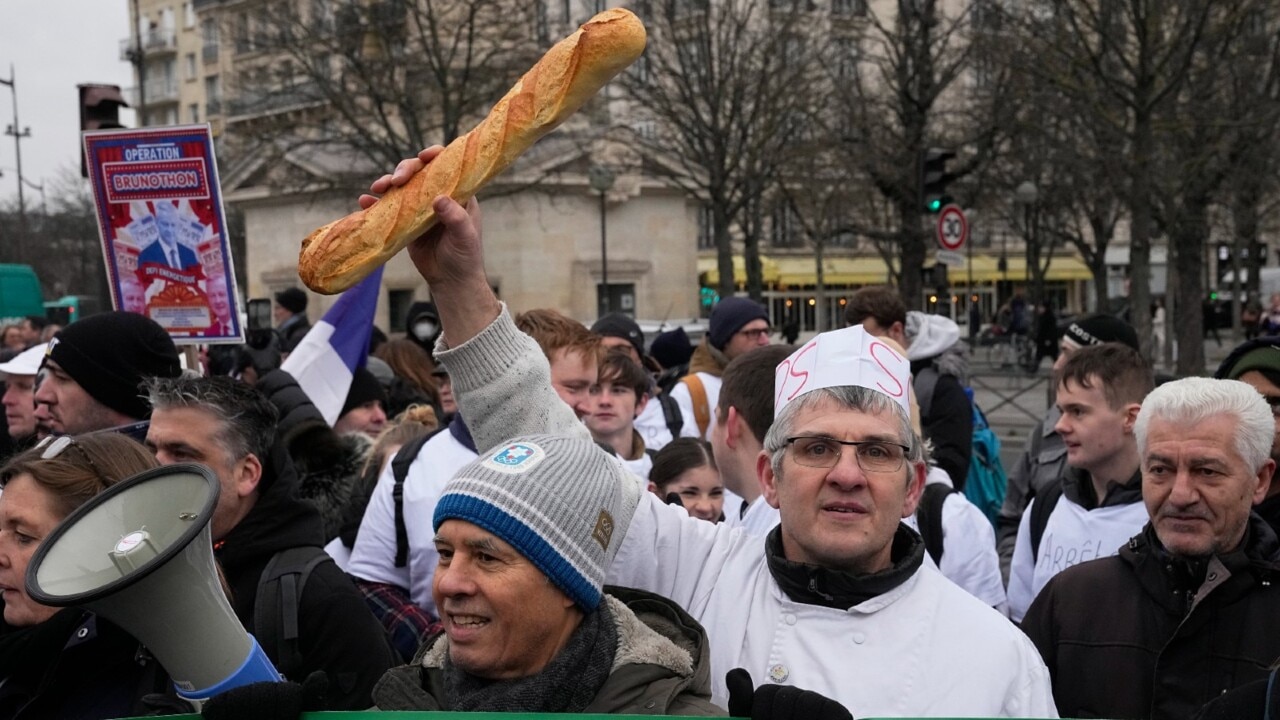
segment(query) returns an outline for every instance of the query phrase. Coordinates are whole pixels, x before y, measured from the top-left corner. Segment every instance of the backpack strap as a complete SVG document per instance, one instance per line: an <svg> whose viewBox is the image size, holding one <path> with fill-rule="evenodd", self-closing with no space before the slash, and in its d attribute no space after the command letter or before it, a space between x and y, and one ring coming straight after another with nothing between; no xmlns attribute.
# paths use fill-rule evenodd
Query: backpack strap
<svg viewBox="0 0 1280 720"><path fill-rule="evenodd" d="M932 400L940 374L932 365L927 365L914 375L913 385L916 395L917 403L920 410L922 423L925 418L931 417L931 408Z"/></svg>
<svg viewBox="0 0 1280 720"><path fill-rule="evenodd" d="M1048 487L1042 497L1035 498L1034 506L1031 511L1030 526L1030 536L1033 555L1033 563L1038 554L1040 543L1050 517L1063 493L1063 487L1061 479Z"/></svg>
<svg viewBox="0 0 1280 720"><path fill-rule="evenodd" d="M1280 672L1280 667L1273 668L1269 674L1267 684L1264 716L1263 720L1277 720L1280 716L1280 698L1277 691L1280 689L1276 681L1278 672Z"/></svg>
<svg viewBox="0 0 1280 720"><path fill-rule="evenodd" d="M703 383L696 373L690 373L680 380L689 390L695 417L699 432L698 437L704 438L710 423L710 412L706 389Z"/></svg>
<svg viewBox="0 0 1280 720"><path fill-rule="evenodd" d="M683 418L678 403L671 397L667 391L662 391L657 395L657 399L662 410L667 427L673 439L680 437L680 432L683 427Z"/></svg>
<svg viewBox="0 0 1280 720"><path fill-rule="evenodd" d="M427 441L440 432L447 429L447 425L400 447L392 461L393 485L392 494L394 506L394 520L396 540L396 552L393 567L402 568L407 565L408 546L407 531L404 518L404 484L410 467Z"/></svg>
<svg viewBox="0 0 1280 720"><path fill-rule="evenodd" d="M942 524L943 506L947 497L956 490L943 483L926 484L916 514L917 523L927 551L935 564L940 564L944 549L944 534Z"/></svg>
<svg viewBox="0 0 1280 720"><path fill-rule="evenodd" d="M305 585L312 570L323 562L334 562L322 548L314 546L298 546L279 551L268 562L259 580L254 605L254 635L282 674L294 681L300 681L302 658L299 645L299 611Z"/></svg>

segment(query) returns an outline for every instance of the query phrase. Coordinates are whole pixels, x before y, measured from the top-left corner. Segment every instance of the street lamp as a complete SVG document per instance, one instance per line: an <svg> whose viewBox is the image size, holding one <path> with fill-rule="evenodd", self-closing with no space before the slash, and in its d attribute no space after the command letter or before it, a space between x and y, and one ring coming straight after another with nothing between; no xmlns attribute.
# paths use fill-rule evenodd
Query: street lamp
<svg viewBox="0 0 1280 720"><path fill-rule="evenodd" d="M1034 183L1028 180L1018 185L1015 191L1015 202L1023 207L1024 213L1024 231L1027 245L1026 250L1027 259L1024 271L1024 282L1029 282L1031 260L1033 256L1031 245L1038 242L1037 234L1033 228L1034 210L1038 197L1038 188Z"/></svg>
<svg viewBox="0 0 1280 720"><path fill-rule="evenodd" d="M9 87L11 91L13 107L13 124L6 128L5 134L14 137L16 166L18 179L19 222L20 232L20 237L25 236L26 226L26 218L22 179L21 148L20 141L31 136L30 127L22 128L19 121L16 91L16 76L13 65L11 63L9 79L0 78L0 84ZM21 257L21 247L18 255Z"/></svg>
<svg viewBox="0 0 1280 720"><path fill-rule="evenodd" d="M588 170L588 179L591 188L599 193L600 211L601 269L601 282L603 298L603 304L598 302L598 307L602 307L599 315L605 315L612 311L610 290L608 282L607 267L606 196L607 192L611 189L615 181L615 174L607 167L603 165L591 165Z"/></svg>

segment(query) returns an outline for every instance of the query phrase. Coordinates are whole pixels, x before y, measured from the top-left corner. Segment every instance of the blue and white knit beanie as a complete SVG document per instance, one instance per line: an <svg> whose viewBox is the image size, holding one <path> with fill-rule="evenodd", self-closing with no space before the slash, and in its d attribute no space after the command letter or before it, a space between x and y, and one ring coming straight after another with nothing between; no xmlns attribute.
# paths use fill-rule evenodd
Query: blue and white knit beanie
<svg viewBox="0 0 1280 720"><path fill-rule="evenodd" d="M445 487L432 519L435 531L448 519L460 519L493 533L527 558L584 611L592 611L600 604L605 576L622 542L640 497L637 483L625 476L625 470L591 440L581 437L531 435L509 441L485 453L459 471Z"/></svg>

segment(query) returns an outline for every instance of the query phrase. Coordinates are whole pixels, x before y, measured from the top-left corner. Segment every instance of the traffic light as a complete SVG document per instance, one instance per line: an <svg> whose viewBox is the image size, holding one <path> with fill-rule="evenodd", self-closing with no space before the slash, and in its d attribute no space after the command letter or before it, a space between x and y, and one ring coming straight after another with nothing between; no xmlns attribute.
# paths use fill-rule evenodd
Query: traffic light
<svg viewBox="0 0 1280 720"><path fill-rule="evenodd" d="M119 121L119 107L129 107L122 94L121 88L116 85L94 84L79 84L80 131L120 128L124 127ZM82 177L88 177L82 146L79 150L82 162Z"/></svg>
<svg viewBox="0 0 1280 720"><path fill-rule="evenodd" d="M946 192L947 186L956 176L947 171L947 162L956 157L956 153L949 149L929 148L921 154L919 165L920 169L920 194L923 210L929 213L937 213L953 200Z"/></svg>
<svg viewBox="0 0 1280 720"><path fill-rule="evenodd" d="M720 299L719 294L714 288L708 287L702 287L700 290L700 303L703 308L709 311Z"/></svg>

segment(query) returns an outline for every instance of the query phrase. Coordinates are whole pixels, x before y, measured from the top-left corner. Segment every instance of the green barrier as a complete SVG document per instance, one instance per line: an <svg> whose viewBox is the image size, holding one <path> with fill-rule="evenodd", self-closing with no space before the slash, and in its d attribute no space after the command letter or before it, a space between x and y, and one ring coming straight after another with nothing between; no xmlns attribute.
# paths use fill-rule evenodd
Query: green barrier
<svg viewBox="0 0 1280 720"><path fill-rule="evenodd" d="M516 720L564 720L570 716L575 720L653 720L655 715L565 715L546 712L447 712L430 710L402 711L361 710L338 712L303 712L301 720ZM185 715L164 715L172 719L201 720L201 715L189 713ZM984 720L971 717L929 717L929 720ZM886 717L859 717L858 720L914 720L907 717L897 717L893 719ZM694 720L708 720L703 717L698 718L681 715L666 715L677 719ZM145 717L123 717L119 720L154 720L155 716ZM1024 717L1016 720L1044 720L1034 717Z"/></svg>

